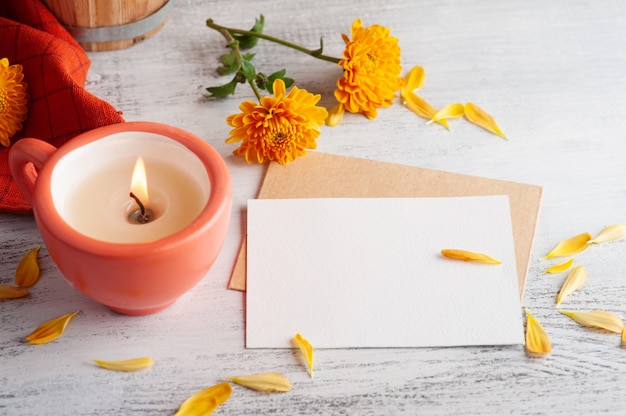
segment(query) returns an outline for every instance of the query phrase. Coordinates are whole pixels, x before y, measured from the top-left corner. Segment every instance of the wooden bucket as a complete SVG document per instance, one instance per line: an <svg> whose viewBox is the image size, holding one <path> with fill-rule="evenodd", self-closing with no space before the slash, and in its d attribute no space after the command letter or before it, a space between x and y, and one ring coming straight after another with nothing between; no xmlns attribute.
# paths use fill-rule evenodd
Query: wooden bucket
<svg viewBox="0 0 626 416"><path fill-rule="evenodd" d="M127 48L151 36L159 30L166 22L174 0L43 0L50 10L86 51L106 51Z"/></svg>

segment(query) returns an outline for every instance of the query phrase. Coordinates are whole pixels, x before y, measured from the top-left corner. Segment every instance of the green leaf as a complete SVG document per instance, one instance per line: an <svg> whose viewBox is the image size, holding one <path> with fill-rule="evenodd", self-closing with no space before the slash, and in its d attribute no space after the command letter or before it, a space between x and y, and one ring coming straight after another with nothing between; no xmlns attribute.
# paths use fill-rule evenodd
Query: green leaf
<svg viewBox="0 0 626 416"><path fill-rule="evenodd" d="M255 68L251 62L244 60L241 63L241 70L248 81L253 81L255 77L256 72Z"/></svg>
<svg viewBox="0 0 626 416"><path fill-rule="evenodd" d="M254 53L247 53L242 55L242 59L248 61L252 61L255 55Z"/></svg>
<svg viewBox="0 0 626 416"><path fill-rule="evenodd" d="M239 45L241 49L249 49L253 47L257 44L258 40L257 36L247 35L241 35L230 33L234 38L239 41L240 45ZM250 30L250 32L258 33L262 33L264 25L264 16L261 14L259 19L255 19L255 24Z"/></svg>
<svg viewBox="0 0 626 416"><path fill-rule="evenodd" d="M221 55L220 58L221 62L225 65L223 66L229 66L235 63L236 63L236 58L233 52L229 52L231 53Z"/></svg>
<svg viewBox="0 0 626 416"><path fill-rule="evenodd" d="M216 98L223 97L234 94L236 86L239 83L238 76L235 76L230 82L221 86L211 87L205 89L210 93L205 97L210 98Z"/></svg>
<svg viewBox="0 0 626 416"><path fill-rule="evenodd" d="M294 82L294 79L285 76L286 72L286 69L281 69L281 70L274 73L267 77L267 87L266 87L269 92L273 94L273 84L276 79L282 79L285 83L285 87L288 88L292 86Z"/></svg>

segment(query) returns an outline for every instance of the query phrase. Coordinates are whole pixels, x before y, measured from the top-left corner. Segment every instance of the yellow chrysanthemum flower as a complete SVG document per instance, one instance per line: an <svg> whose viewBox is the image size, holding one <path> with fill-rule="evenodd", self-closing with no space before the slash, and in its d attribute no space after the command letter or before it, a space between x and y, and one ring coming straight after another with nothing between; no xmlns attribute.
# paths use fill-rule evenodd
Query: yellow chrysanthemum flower
<svg viewBox="0 0 626 416"><path fill-rule="evenodd" d="M23 82L22 65L10 65L7 57L0 59L0 143L7 148L10 144L10 139L14 134L22 129L22 122L26 120L28 108L29 97L27 91L27 84Z"/></svg>
<svg viewBox="0 0 626 416"><path fill-rule="evenodd" d="M316 106L321 97L294 86L287 95L285 84L282 80L278 79L273 84L274 97L267 96L260 98L260 105L250 101L243 101L239 107L242 112L228 117L227 121L230 126L234 127L225 143L241 142L241 146L232 153L239 155L243 155L248 163L256 160L259 164L269 159L284 164L306 153L306 149L316 149L316 139L320 133L320 128L328 114L325 108Z"/></svg>
<svg viewBox="0 0 626 416"><path fill-rule="evenodd" d="M402 87L400 56L400 49L397 38L390 36L390 29L380 25L374 25L364 28L360 19L356 19L352 25L351 30L352 40L346 34L342 35L346 45L343 54L343 59L338 63L344 70L343 78L339 79L334 95L345 110L354 113L362 113L371 120L376 117L378 108L390 106L396 96L395 92Z"/></svg>

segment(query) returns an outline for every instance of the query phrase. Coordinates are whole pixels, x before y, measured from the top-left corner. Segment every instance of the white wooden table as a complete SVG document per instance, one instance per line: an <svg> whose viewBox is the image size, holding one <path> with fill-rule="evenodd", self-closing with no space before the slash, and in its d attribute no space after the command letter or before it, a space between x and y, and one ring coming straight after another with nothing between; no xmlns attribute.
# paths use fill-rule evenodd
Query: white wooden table
<svg viewBox="0 0 626 416"><path fill-rule="evenodd" d="M594 234L606 225L626 222L626 3L612 0L594 2L529 0L524 2L380 1L224 1L178 0L166 26L152 38L123 51L92 53L88 89L124 112L125 119L156 121L182 127L208 140L225 158L232 174L234 190L233 217L223 251L206 278L171 307L159 313L141 317L119 316L68 287L43 248L40 254L42 277L29 298L0 302L0 415L169 415L189 394L231 375L277 370L290 378L295 388L289 393L272 395L236 388L232 398L214 413L226 415L391 415L410 414L553 415L626 414L626 354L617 335L582 328L558 312L553 302L564 276L541 275L547 264L540 259L561 239L586 231ZM323 128L318 143L319 151L534 184L545 187L524 302L552 336L553 353L540 358L526 356L523 346L454 348L318 350L315 379L309 377L291 350L249 350L244 347L244 293L225 289L244 233L246 200L256 197L266 166L245 164L224 141L230 129L225 121L252 92L242 85L234 97L210 102L202 98L204 88L224 81L215 72L218 56L225 51L223 38L204 26L208 17L223 25L248 28L262 12L266 19L266 32L315 48L323 35L326 53L340 56L344 44L340 37L359 16L365 25L384 24L400 39L403 67L424 66L427 76L422 95L435 105L474 100L494 115L511 140L505 141L461 120L452 123L452 132L426 123L398 104L382 110L374 121L350 114L337 128ZM589 270L588 282L570 303L573 310L605 309L626 316L626 241L619 241L586 251L576 259ZM323 94L322 104L330 106L339 69L331 64L261 41L254 62L269 71L285 67L300 87ZM0 283L11 283L18 258L41 240L32 217L0 214ZM22 338L43 321L77 309L81 311L60 340L41 346L29 346ZM150 354L157 361L151 369L137 373L116 373L98 369L89 361L93 358L112 359Z"/></svg>

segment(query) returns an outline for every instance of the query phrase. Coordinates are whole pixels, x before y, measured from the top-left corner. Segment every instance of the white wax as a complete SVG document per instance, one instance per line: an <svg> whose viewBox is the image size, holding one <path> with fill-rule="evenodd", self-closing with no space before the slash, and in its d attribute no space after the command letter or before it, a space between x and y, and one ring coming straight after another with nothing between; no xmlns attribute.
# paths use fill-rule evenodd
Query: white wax
<svg viewBox="0 0 626 416"><path fill-rule="evenodd" d="M139 207L129 195L130 183L134 162L132 158L113 162L83 179L67 196L66 205L66 219L70 225L85 235L101 240L113 242L141 242L159 239L180 230L193 221L201 211L205 203L202 191L196 180L186 172L167 162L158 160L146 160L146 175L148 179L148 192L151 198L145 206L154 212L154 219L144 224L129 223L128 215Z"/></svg>

